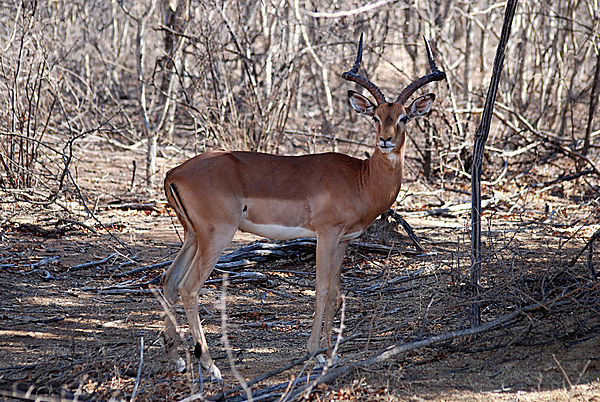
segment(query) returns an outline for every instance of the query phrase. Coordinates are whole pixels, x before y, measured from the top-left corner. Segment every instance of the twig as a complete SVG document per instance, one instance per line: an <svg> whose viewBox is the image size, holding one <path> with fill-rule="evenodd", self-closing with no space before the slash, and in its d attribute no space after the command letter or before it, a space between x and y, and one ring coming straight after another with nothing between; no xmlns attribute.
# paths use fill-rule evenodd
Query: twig
<svg viewBox="0 0 600 402"><path fill-rule="evenodd" d="M593 244L596 239L600 239L600 229L598 229L590 238L586 244L572 260L571 259L570 265L573 266L577 261L582 254L588 249L588 257L587 261L588 267L592 276L592 280L596 278L596 273L592 263L593 251Z"/></svg>
<svg viewBox="0 0 600 402"><path fill-rule="evenodd" d="M470 212L471 207L471 203L462 203L458 204L422 211L406 212L403 214L413 217L445 215L457 216L466 213ZM491 199L486 199L481 201L481 206L482 210L491 206L495 201Z"/></svg>
<svg viewBox="0 0 600 402"><path fill-rule="evenodd" d="M283 243L265 243L259 242L246 246L227 254L221 256L216 264L215 269L220 270L228 270L256 265L259 262L264 262L270 259L276 259L291 258L297 253L301 251L314 253L314 249L316 245L316 239L310 238L299 238ZM388 254L393 248L389 246L366 242L354 241L349 244L365 251L383 253ZM136 268L121 273L115 274L117 278L142 272L162 268L171 264L173 260L166 261Z"/></svg>
<svg viewBox="0 0 600 402"><path fill-rule="evenodd" d="M56 316L54 317L41 319L25 317L21 317L7 316L12 322L5 323L4 325L8 327L16 326L24 324L33 324L31 323L40 324L46 324L54 322L63 321L65 318L65 316ZM14 320L19 320L21 321L14 322Z"/></svg>
<svg viewBox="0 0 600 402"><path fill-rule="evenodd" d="M419 277L426 272L431 272L433 270L420 269L403 276L397 277L385 282L378 282L368 287L358 288L354 291L361 292L366 292L381 291L385 288L386 290L390 288L395 284L402 282L413 280ZM424 277L428 275L427 274L422 276Z"/></svg>
<svg viewBox="0 0 600 402"><path fill-rule="evenodd" d="M347 17L361 14L373 11L386 6L391 3L397 2L399 0L379 0L379 1L347 11L329 12L315 12L305 9L301 10L303 14L310 16L314 18L336 18Z"/></svg>
<svg viewBox="0 0 600 402"><path fill-rule="evenodd" d="M288 370L313 358L317 355L326 351L328 348L322 348L312 353L304 356L294 360L285 365L274 370L264 374L249 381L247 381L248 386L252 386L257 383L261 382L269 378L279 374ZM228 396L243 389L239 386L229 391L222 392L214 396L207 398L210 400L221 400L228 397ZM341 340L341 343L344 343L364 335L363 333L358 333L347 337Z"/></svg>
<svg viewBox="0 0 600 402"><path fill-rule="evenodd" d="M581 371L577 380L575 384L578 385L580 382L582 378L590 364L592 360L591 359L587 360L587 361L585 365Z"/></svg>
<svg viewBox="0 0 600 402"><path fill-rule="evenodd" d="M69 157L66 159L63 152L63 159L65 163L65 167L61 179L61 183L65 175L67 175L71 181L75 189L75 192L81 204L90 217L92 217L108 234L112 238L118 243L130 254L134 254L130 248L115 234L107 228L89 208L78 184L68 166L72 156L72 149L74 141L86 133L84 133L70 139L64 148L69 148ZM65 109L61 102L59 102L62 111L67 121L69 120ZM69 123L69 129L72 131Z"/></svg>
<svg viewBox="0 0 600 402"><path fill-rule="evenodd" d="M61 261L61 257L59 256L49 256L51 257L46 257L30 265L30 268L32 268L43 265L47 265L52 263L55 262L59 262Z"/></svg>
<svg viewBox="0 0 600 402"><path fill-rule="evenodd" d="M113 204L109 204L101 206L100 209L111 210L109 209L130 210L155 211L158 210L156 202L150 202L146 203L131 203Z"/></svg>
<svg viewBox="0 0 600 402"><path fill-rule="evenodd" d="M0 390L0 396L7 398L13 398L30 401L51 402L73 402L73 399L69 398L57 398L48 396L36 395L30 392L24 392L16 390Z"/></svg>
<svg viewBox="0 0 600 402"><path fill-rule="evenodd" d="M118 255L115 253L113 253L108 256L100 260L97 260L84 263L76 265L71 267L70 270L76 270L93 267L96 266L103 264L116 257Z"/></svg>
<svg viewBox="0 0 600 402"><path fill-rule="evenodd" d="M463 330L454 331L434 336L429 338L390 347L385 351L373 357L340 367L332 371L317 380L317 384L328 382L345 375L357 368L370 366L387 360L399 354L429 346L450 341L460 337L470 336L489 331L494 329L515 319L520 315L569 303L572 295L580 291L590 292L599 287L600 283L597 283L592 286L587 288L582 286L543 304L535 303L509 313L477 327L473 327ZM305 386L304 388L297 391L293 396L299 396L309 386Z"/></svg>
<svg viewBox="0 0 600 402"><path fill-rule="evenodd" d="M172 264L173 260L168 260L170 261L166 261L146 266L139 267L125 272L115 274L114 276L117 278L130 275L149 270L157 269L162 268L171 264Z"/></svg>
<svg viewBox="0 0 600 402"><path fill-rule="evenodd" d="M588 269L590 272L592 279L595 280L596 278L596 273L594 268L592 258L593 260L593 255L594 245L593 243L595 239L590 241L588 250L587 265ZM596 232L597 235L600 232Z"/></svg>
<svg viewBox="0 0 600 402"><path fill-rule="evenodd" d="M571 174L559 177L559 178L547 182L541 183L534 183L532 187L548 187L561 182L574 180L580 177L594 173L593 168L589 168L584 170Z"/></svg>
<svg viewBox="0 0 600 402"><path fill-rule="evenodd" d="M573 385L565 371L560 363L556 357L554 353L553 352L552 356L554 360L558 366L560 370L567 382L569 386L569 389L573 389Z"/></svg>
<svg viewBox="0 0 600 402"><path fill-rule="evenodd" d="M86 229L95 234L99 234L98 233L93 227L82 222L77 221L77 220L61 218L60 221L80 226Z"/></svg>
<svg viewBox="0 0 600 402"><path fill-rule="evenodd" d="M297 297L290 295L281 291L279 291L272 289L265 289L265 291L273 294L277 295L294 300L300 302L301 302L301 299Z"/></svg>
<svg viewBox="0 0 600 402"><path fill-rule="evenodd" d="M136 397L140 381L141 376L144 357L144 337L140 337L140 360L137 372L136 380L132 393L130 400L130 401L134 401Z"/></svg>
<svg viewBox="0 0 600 402"><path fill-rule="evenodd" d="M228 283L228 275L226 272L223 276L223 283L219 306L221 310L222 341L233 374L245 392L249 400L252 401L252 392L246 382L237 369L233 356L227 333L227 321L228 321L226 305L226 294Z"/></svg>
<svg viewBox="0 0 600 402"><path fill-rule="evenodd" d="M267 281L267 276L261 272L247 271L249 272L244 271L239 273L231 272L224 272L228 275L231 275L232 279L236 279L241 280L245 282L258 281ZM206 284L213 283L218 283L223 281L223 277L217 279L213 279L205 281Z"/></svg>
<svg viewBox="0 0 600 402"><path fill-rule="evenodd" d="M156 289L107 289L105 290L99 290L98 293L103 294L111 295L126 294L152 294L156 292Z"/></svg>

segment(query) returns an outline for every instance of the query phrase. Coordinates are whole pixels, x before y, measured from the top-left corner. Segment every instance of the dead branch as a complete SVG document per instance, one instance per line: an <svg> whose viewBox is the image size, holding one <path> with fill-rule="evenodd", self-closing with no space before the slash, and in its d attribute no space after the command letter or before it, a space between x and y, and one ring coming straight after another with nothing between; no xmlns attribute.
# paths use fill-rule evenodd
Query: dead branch
<svg viewBox="0 0 600 402"><path fill-rule="evenodd" d="M600 51L597 51L596 63L591 93L590 94L590 102L587 122L583 146L580 153L584 156L587 156L590 146L591 134L592 130L593 118L596 112L598 101L598 94L600 90Z"/></svg>
<svg viewBox="0 0 600 402"><path fill-rule="evenodd" d="M400 224L412 241L414 245L417 250L422 252L425 250L412 228L400 215L391 209L389 209L386 213Z"/></svg>
<svg viewBox="0 0 600 402"><path fill-rule="evenodd" d="M553 180L541 183L534 184L534 187L546 187L554 185L563 182L568 181L575 180L581 177L594 173L594 171L591 167L572 174L565 175Z"/></svg>
<svg viewBox="0 0 600 402"><path fill-rule="evenodd" d="M296 399L302 395L306 390L314 388L318 384L330 382L347 374L358 368L365 367L380 363L399 354L418 349L453 340L460 337L470 336L492 330L517 318L522 314L532 312L541 308L541 305L535 304L512 312L487 323L479 327L445 333L425 339L411 342L400 345L393 346L381 353L370 358L335 368L328 373L301 387L292 394L289 399ZM311 356L307 356L298 359L279 369L273 371L248 382L249 386L275 375L285 371L311 358ZM272 392L286 387L288 382L269 387L264 390L258 390L252 393L253 397L264 395L265 391ZM226 394L221 393L213 397L208 400L221 400L227 396L239 391L241 388L237 387ZM356 334L351 337L357 337L365 334ZM342 341L348 341L350 337Z"/></svg>
<svg viewBox="0 0 600 402"><path fill-rule="evenodd" d="M390 347L385 351L375 356L350 364L342 366L315 380L316 381L299 389L293 394L293 398L298 397L308 390L310 385L312 387L322 383L327 383L346 375L356 369L373 365L383 362L402 353L417 349L431 346L436 344L443 343L462 337L471 336L492 330L515 319L523 314L533 312L542 308L546 308L547 305L534 304L517 310L474 328L473 327L463 330L454 331L434 336L429 338ZM554 305L561 302L557 301Z"/></svg>
<svg viewBox="0 0 600 402"><path fill-rule="evenodd" d="M227 254L222 255L215 267L218 270L230 270L236 268L242 268L252 266L266 261L290 258L296 258L300 254L305 254L310 255L315 253L316 240L312 238L300 238L282 243L275 243L257 242L240 248ZM354 241L349 244L364 252L388 254L397 248L368 242ZM158 263L140 267L123 272L115 274L117 278L157 269L169 266L173 260ZM412 254L409 252L402 252L408 254Z"/></svg>
<svg viewBox="0 0 600 402"><path fill-rule="evenodd" d="M463 214L467 213L471 211L471 203L463 203L459 204L451 205L439 208L435 208L423 211L405 212L404 214L412 217L429 216L459 216ZM495 204L495 200L491 199L485 199L481 201L481 208L482 210L486 208L491 207Z"/></svg>
<svg viewBox="0 0 600 402"><path fill-rule="evenodd" d="M168 266L172 264L173 260L168 260L170 261L166 261L158 263L140 267L120 273L115 274L115 277L119 278L125 276L131 275L142 272L151 270L158 269Z"/></svg>
<svg viewBox="0 0 600 402"><path fill-rule="evenodd" d="M75 265L70 268L71 271L77 270L94 267L100 265L101 265L115 259L118 255L115 253L113 253L102 259L91 261L84 263Z"/></svg>
<svg viewBox="0 0 600 402"><path fill-rule="evenodd" d="M247 381L247 385L250 387L255 384L277 375L305 362L313 358L319 354L327 351L327 348L322 348L311 354L308 354L292 361L285 365L251 380ZM221 400L225 399L229 400L229 396L234 394L243 389L239 386L228 391L222 392L214 396L207 398L209 400ZM344 343L366 334L363 333L356 333L340 340L340 343Z"/></svg>
<svg viewBox="0 0 600 402"><path fill-rule="evenodd" d="M158 211L157 202L143 202L139 203L131 202L130 203L110 204L105 205L98 207L101 209L108 209L129 210L152 211Z"/></svg>
<svg viewBox="0 0 600 402"><path fill-rule="evenodd" d="M384 7L390 3L397 2L397 0L380 0L370 4L350 10L334 12L314 12L303 8L302 13L315 18L336 18L353 16L374 11L380 8Z"/></svg>

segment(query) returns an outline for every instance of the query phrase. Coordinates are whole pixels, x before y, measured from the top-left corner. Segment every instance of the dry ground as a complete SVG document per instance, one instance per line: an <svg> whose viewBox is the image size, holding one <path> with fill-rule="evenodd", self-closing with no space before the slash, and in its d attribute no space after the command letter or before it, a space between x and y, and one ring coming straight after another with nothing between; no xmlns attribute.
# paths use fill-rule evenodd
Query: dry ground
<svg viewBox="0 0 600 402"><path fill-rule="evenodd" d="M22 204L3 204L0 255L0 387L6 400L29 396L88 400L129 399L137 379L140 360L140 339L144 339L143 362L139 376L138 400L178 400L198 392L198 385L190 375L176 373L164 354L161 335L162 308L152 288L165 268L151 269L131 275L120 275L133 268L170 260L181 243L165 203L122 190L131 176L123 155L99 148L95 162L78 171L79 183L95 206L96 217L133 252L135 264L128 264L130 255L92 218L84 221L99 234L65 220L56 227L57 218L66 217L59 209L41 211ZM517 307L544 302L545 307L518 317L493 331L398 355L382 363L358 369L330 383L317 386L310 397L318 400L600 400L600 315L597 282L591 280L582 256L574 265L569 263L598 228L599 214L593 202L573 202L569 195L538 191L507 191L497 195L486 213L486 257L482 316L485 322L511 312ZM468 327L468 215L462 212L423 216L423 210L433 210L440 197L454 205L468 201L464 193L436 193L435 197L426 196L417 182L407 184L401 211L428 248L425 254L411 253L412 247L402 243L391 255L373 254L351 246L344 263L343 292L345 296L343 337L351 338L340 346L340 366L378 354L390 346ZM310 327L314 292L314 262L309 253L302 253L244 269L267 275L252 281L232 279L226 290L228 320L226 327L235 366L247 381L304 356ZM224 289L217 272L199 300L213 356L225 376L224 386L204 382L203 395L208 398L238 385L220 338L223 331L219 300ZM312 363L299 365L253 386L254 391L284 382L313 369ZM181 307L176 311L188 348L192 346ZM121 205L130 201L152 203L154 207L129 209ZM238 234L231 249L259 239ZM103 263L88 267L76 267L83 263L108 258ZM59 227L54 233L35 233L39 227L49 230ZM390 232L379 237L391 242Z"/></svg>

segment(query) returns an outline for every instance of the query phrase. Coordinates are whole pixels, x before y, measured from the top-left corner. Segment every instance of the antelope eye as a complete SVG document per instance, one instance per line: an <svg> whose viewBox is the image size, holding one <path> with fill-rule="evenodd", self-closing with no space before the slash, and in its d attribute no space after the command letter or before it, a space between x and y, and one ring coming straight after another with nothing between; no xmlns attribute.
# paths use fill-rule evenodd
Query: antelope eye
<svg viewBox="0 0 600 402"><path fill-rule="evenodd" d="M409 121L409 119L407 115L404 115L399 118L399 121L405 124Z"/></svg>
<svg viewBox="0 0 600 402"><path fill-rule="evenodd" d="M381 121L380 119L379 116L375 115L374 116L373 114L373 119L375 123L379 123L380 125Z"/></svg>

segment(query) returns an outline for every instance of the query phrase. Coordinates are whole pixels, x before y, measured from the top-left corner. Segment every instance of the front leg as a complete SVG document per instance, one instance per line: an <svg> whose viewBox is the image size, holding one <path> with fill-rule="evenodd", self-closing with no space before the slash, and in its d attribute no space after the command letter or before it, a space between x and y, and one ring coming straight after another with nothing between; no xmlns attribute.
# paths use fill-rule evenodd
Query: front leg
<svg viewBox="0 0 600 402"><path fill-rule="evenodd" d="M326 345L328 349L328 356L331 356L332 347L331 340L333 329L333 320L336 312L339 306L340 294L341 270L341 265L348 245L348 241L340 241L336 248L332 266L334 272L331 277L330 287L325 300L324 323L324 330Z"/></svg>
<svg viewBox="0 0 600 402"><path fill-rule="evenodd" d="M325 328L325 339L329 355L331 347L331 340L333 321L338 302L341 270L341 265L348 242L346 241L340 241L340 233L318 233L317 241L316 264L316 295L314 320L310 337L308 343L308 353L315 353L321 346L321 336L324 322Z"/></svg>

